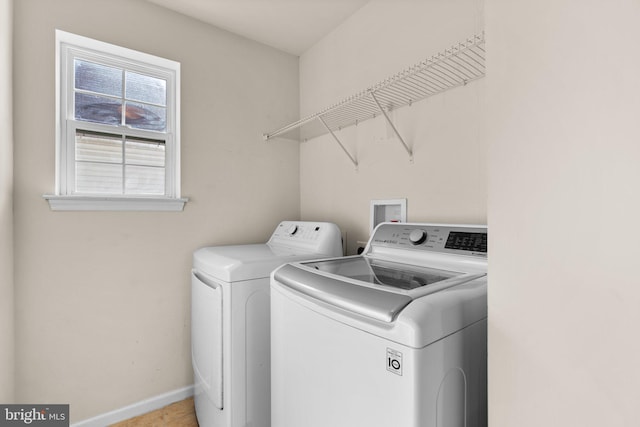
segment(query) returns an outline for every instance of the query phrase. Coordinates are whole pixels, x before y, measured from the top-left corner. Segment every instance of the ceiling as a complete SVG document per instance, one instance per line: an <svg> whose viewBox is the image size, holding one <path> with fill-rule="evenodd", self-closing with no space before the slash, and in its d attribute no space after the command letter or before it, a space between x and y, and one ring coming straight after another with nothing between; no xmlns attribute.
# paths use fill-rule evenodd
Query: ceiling
<svg viewBox="0 0 640 427"><path fill-rule="evenodd" d="M148 1L237 34L295 55L300 55L364 5L369 0L178 0L146 0Z"/></svg>

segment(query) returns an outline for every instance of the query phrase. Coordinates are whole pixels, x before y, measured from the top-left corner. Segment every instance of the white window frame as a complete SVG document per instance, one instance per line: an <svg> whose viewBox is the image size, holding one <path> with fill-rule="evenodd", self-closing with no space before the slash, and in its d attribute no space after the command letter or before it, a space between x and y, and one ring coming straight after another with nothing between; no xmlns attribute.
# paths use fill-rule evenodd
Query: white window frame
<svg viewBox="0 0 640 427"><path fill-rule="evenodd" d="M149 210L182 211L187 199L180 197L180 64L177 62L59 30L56 30L56 178L54 195L44 195L53 210ZM159 137L165 140L165 194L156 196L136 195L97 195L75 194L75 143L76 129L147 138ZM166 133L136 129L129 126L115 126L75 120L73 108L74 84L74 59L81 59L135 71L167 80L167 102Z"/></svg>

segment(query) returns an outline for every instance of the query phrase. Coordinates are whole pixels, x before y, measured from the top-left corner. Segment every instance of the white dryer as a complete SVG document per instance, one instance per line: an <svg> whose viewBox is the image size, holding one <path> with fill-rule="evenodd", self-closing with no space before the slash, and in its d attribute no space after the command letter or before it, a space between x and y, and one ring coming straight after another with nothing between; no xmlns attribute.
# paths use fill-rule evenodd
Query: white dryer
<svg viewBox="0 0 640 427"><path fill-rule="evenodd" d="M273 271L271 282L272 426L280 427L485 427L487 423L486 318L487 231L485 226L385 223L376 228L362 255L320 261L289 263Z"/></svg>
<svg viewBox="0 0 640 427"><path fill-rule="evenodd" d="M208 247L197 250L193 256L192 287L192 362L194 374L196 413L200 427L268 427L270 423L270 357L269 276L272 270L287 262L341 256L342 250L340 229L334 224L321 222L294 222L286 221L279 224L266 244L260 244Z"/></svg>

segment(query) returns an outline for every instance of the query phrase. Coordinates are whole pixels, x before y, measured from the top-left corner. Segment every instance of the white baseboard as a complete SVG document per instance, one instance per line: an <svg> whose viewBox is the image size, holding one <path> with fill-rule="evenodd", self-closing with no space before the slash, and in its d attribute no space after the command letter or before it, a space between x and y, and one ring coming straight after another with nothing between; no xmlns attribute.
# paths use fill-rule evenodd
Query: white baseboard
<svg viewBox="0 0 640 427"><path fill-rule="evenodd" d="M188 398L194 395L194 386L189 386L184 388L165 393L103 414L99 415L95 417L71 424L71 427L103 427L141 415L161 408L168 405Z"/></svg>

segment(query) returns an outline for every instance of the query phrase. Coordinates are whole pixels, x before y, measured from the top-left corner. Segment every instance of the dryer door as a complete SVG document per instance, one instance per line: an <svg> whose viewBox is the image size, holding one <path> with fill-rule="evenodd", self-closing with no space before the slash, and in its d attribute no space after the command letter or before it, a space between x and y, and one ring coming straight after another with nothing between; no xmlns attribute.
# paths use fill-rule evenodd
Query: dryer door
<svg viewBox="0 0 640 427"><path fill-rule="evenodd" d="M194 372L195 392L196 396L203 394L219 409L223 409L223 362L222 353L223 349L222 320L222 286L194 271L192 271L192 363Z"/></svg>

